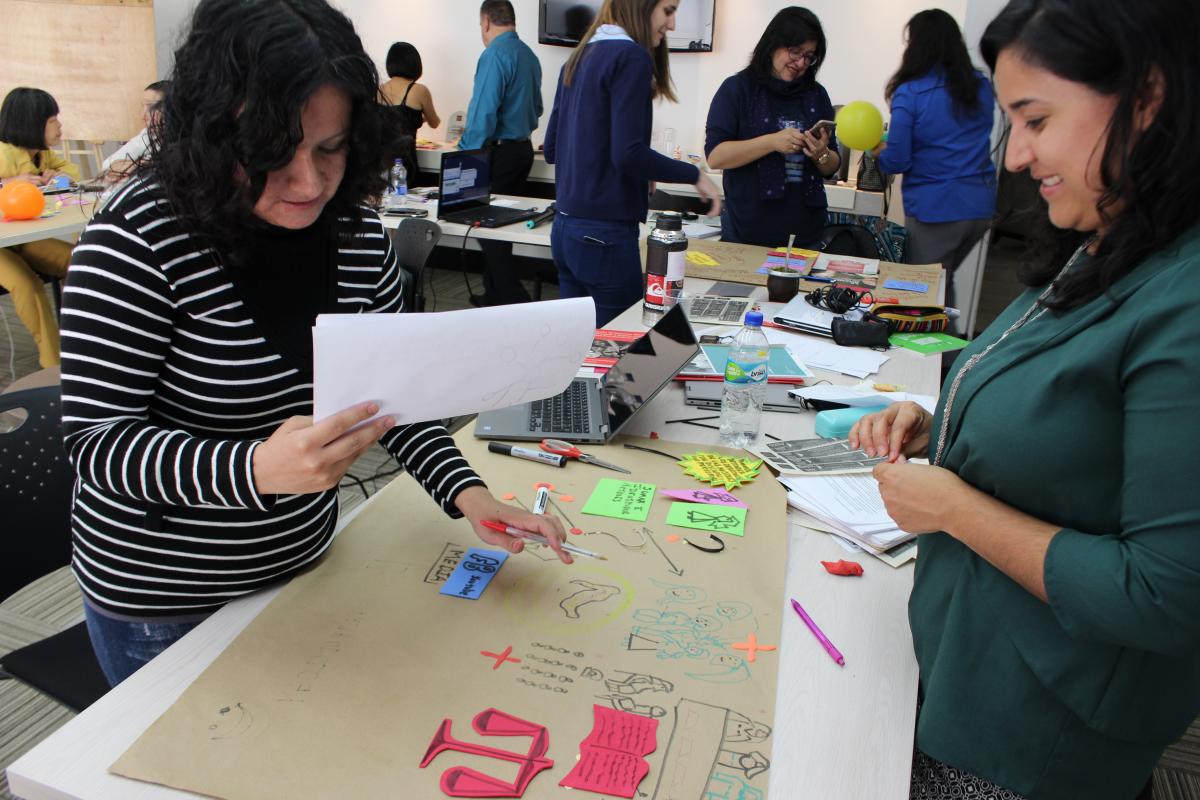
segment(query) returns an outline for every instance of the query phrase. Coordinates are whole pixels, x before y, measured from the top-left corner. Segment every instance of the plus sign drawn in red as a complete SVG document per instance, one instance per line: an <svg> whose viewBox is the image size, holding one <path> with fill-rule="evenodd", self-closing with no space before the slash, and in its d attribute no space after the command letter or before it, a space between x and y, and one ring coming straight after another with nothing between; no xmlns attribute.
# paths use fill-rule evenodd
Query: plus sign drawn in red
<svg viewBox="0 0 1200 800"><path fill-rule="evenodd" d="M509 644L501 653L495 653L487 651L480 651L480 655L495 659L495 663L492 667L493 670L498 669L504 662L509 661L515 663L520 663L522 659L511 657L510 656L514 648Z"/></svg>
<svg viewBox="0 0 1200 800"><path fill-rule="evenodd" d="M772 645L764 645L758 644L755 633L749 633L746 642L742 642L731 644L734 649L747 651L747 661L753 664L756 660L756 651L772 651L776 650L776 646Z"/></svg>

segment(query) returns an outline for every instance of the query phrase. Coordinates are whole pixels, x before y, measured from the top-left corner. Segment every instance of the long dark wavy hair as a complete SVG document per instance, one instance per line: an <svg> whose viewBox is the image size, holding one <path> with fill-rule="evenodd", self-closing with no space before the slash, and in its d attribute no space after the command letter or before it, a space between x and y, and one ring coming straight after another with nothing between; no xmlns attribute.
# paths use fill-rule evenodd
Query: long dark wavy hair
<svg viewBox="0 0 1200 800"><path fill-rule="evenodd" d="M776 49L797 47L807 41L815 41L817 61L809 65L802 76L796 80L810 86L816 83L817 74L827 55L827 42L820 21L812 11L803 7L792 6L780 10L768 24L754 49L747 69L756 79L765 80L773 76L773 57Z"/></svg>
<svg viewBox="0 0 1200 800"><path fill-rule="evenodd" d="M884 96L889 102L900 85L926 75L935 70L941 71L956 114L964 116L977 110L980 106L979 91L980 78L972 63L958 25L951 15L941 9L929 9L917 13L906 23L907 43L897 72L889 79Z"/></svg>
<svg viewBox="0 0 1200 800"><path fill-rule="evenodd" d="M1133 5L1121 0L1012 0L987 27L981 43L982 54L993 73L1000 53L1008 50L1024 61L1117 100L1099 159L1103 190L1097 207L1106 229L1093 258L1064 278L1047 306L1062 310L1077 307L1100 295L1149 256L1170 246L1180 235L1200 221L1200 147L1200 102L1194 94L1196 75L1200 75L1200 54L1195 35L1200 28L1200 3L1173 0L1144 0ZM1068 254L1086 235L1078 232L1060 232L1042 252L1047 257L1027 263L1020 277L1030 286L1043 286L1056 276ZM1138 132L1137 114L1161 87L1161 105L1147 129Z"/></svg>
<svg viewBox="0 0 1200 800"><path fill-rule="evenodd" d="M180 223L224 255L234 257L256 224L252 209L265 188L268 173L288 165L302 139L301 114L305 103L319 87L330 83L345 92L353 106L345 176L325 212L345 213L383 192L386 169L398 152L393 141L386 141L378 97L378 75L350 21L323 0L202 0L195 10L189 34L176 52L171 87L164 99L160 124L151 128L149 157L138 165L138 172L159 181Z"/></svg>

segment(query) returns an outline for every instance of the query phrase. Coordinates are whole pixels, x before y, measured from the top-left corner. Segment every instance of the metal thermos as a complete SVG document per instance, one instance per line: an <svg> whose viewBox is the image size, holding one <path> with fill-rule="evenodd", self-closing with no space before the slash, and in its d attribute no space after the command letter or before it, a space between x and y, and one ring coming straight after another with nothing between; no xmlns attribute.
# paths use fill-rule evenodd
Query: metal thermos
<svg viewBox="0 0 1200 800"><path fill-rule="evenodd" d="M688 242L682 227L682 218L676 213L665 212L658 215L654 228L647 238L645 284L643 308L643 324L652 326L676 303L683 288Z"/></svg>

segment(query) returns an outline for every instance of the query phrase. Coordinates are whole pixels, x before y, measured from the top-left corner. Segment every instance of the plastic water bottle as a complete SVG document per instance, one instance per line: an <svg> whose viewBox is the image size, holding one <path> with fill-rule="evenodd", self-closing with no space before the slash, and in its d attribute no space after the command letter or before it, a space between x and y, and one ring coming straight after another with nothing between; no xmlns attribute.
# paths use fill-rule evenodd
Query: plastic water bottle
<svg viewBox="0 0 1200 800"><path fill-rule="evenodd" d="M407 192L407 171L401 159L396 159L389 173L389 189L387 193L386 204L387 208L395 208L402 207L405 203Z"/></svg>
<svg viewBox="0 0 1200 800"><path fill-rule="evenodd" d="M643 303L643 325L653 326L678 300L684 284L688 240L682 229L682 218L677 214L667 212L658 214L654 228L647 237L645 283Z"/></svg>
<svg viewBox="0 0 1200 800"><path fill-rule="evenodd" d="M761 328L763 318L762 312L746 312L744 326L735 337L729 351L725 369L720 425L720 437L724 445L736 448L746 448L758 439L763 405L767 386L769 351L769 343Z"/></svg>

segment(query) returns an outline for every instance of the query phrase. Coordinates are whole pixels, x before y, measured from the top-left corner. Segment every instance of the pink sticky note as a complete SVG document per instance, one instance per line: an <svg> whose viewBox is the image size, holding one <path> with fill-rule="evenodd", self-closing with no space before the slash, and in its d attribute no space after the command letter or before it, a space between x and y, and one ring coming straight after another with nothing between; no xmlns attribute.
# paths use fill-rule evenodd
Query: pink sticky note
<svg viewBox="0 0 1200 800"><path fill-rule="evenodd" d="M594 705L594 728L580 744L580 757L573 768L560 782L561 786L630 798L634 797L639 784L649 772L649 764L642 758L656 749L657 720L600 706Z"/></svg>
<svg viewBox="0 0 1200 800"><path fill-rule="evenodd" d="M728 491L717 488L703 488L701 489L673 490L661 490L661 494L669 499L690 502L720 505L744 508L748 508L747 504L739 500Z"/></svg>

